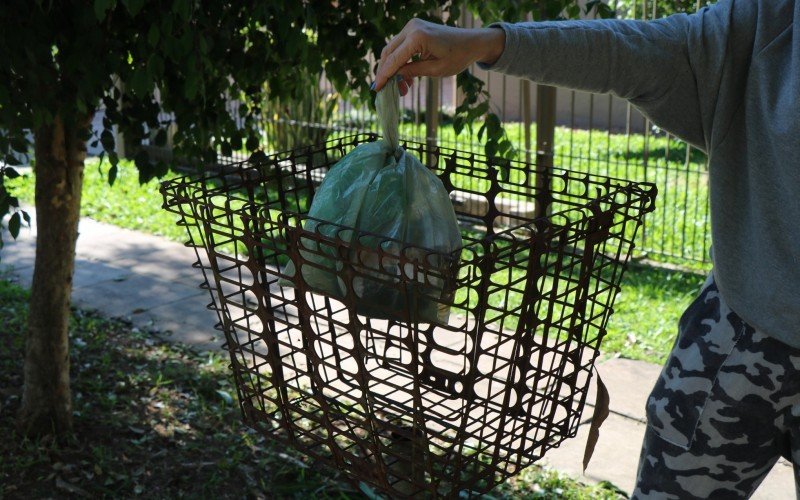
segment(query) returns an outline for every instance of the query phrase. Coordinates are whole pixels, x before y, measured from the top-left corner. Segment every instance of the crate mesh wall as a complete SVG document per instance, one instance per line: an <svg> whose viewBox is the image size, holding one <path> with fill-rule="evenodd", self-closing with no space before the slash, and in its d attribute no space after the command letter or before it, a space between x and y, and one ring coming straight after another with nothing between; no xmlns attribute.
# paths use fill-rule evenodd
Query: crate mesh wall
<svg viewBox="0 0 800 500"><path fill-rule="evenodd" d="M248 425L391 496L470 496L487 491L576 434L598 351L641 218L654 207L654 186L562 170L543 171L523 162L489 160L479 155L412 143L403 144L439 176L454 202L465 244L458 257L410 247L395 253L374 248L375 235L359 233L351 244L326 232L303 230L310 204L324 174L357 144L376 139L371 135L360 135L224 167L218 174L177 178L162 185L166 209L178 215L198 256L197 262L225 335L243 416ZM318 293L304 282L301 272L289 277L283 271L290 258L300 269L314 252L340 255L343 265L338 275L348 292L338 299ZM408 310L386 310L388 321L358 315L359 294L353 283L358 280L373 280L402 294ZM415 323L413 305L419 299L436 300L451 310L448 324ZM423 284L434 280L446 283L449 295L432 294ZM406 271L399 276L376 268L374 262L389 263ZM293 280L294 287L281 286L280 280ZM445 258L449 266L429 265Z"/></svg>

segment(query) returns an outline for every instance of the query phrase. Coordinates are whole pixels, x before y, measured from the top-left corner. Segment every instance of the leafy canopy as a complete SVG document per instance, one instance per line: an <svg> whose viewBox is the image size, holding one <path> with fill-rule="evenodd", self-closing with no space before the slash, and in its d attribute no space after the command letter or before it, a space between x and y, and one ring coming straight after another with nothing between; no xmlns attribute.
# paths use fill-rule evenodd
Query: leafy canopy
<svg viewBox="0 0 800 500"><path fill-rule="evenodd" d="M259 149L257 128L260 106L269 98L288 99L307 91L297 70L313 74L323 71L345 98L371 101L368 88L374 71L367 56L380 53L388 36L399 32L410 18L419 17L453 23L466 7L486 21L502 19L523 20L527 11L535 18L576 17L580 11L577 0L415 0L362 0L265 2L261 0L4 0L0 14L0 158L8 166L0 171L0 214L14 212L9 228L16 237L23 214L17 213L18 201L5 190L2 179L18 175L10 166L18 164L18 153L28 152L33 132L59 117L65 125L83 127L82 136L101 145L110 161L109 184L116 178L118 161L111 127L117 126L133 145L148 137L161 146L167 141L167 125L176 123L175 150L186 157L213 159L216 150ZM465 73L457 80L467 98L458 111L459 126L486 115L487 153L507 157L514 151L497 118L490 112L482 82ZM165 163L151 164L142 150L135 157L142 183L167 172ZM106 108L102 132L92 138L86 124L100 104ZM240 123L236 123L225 107L230 100L240 101ZM608 14L606 5L595 1L588 6Z"/></svg>

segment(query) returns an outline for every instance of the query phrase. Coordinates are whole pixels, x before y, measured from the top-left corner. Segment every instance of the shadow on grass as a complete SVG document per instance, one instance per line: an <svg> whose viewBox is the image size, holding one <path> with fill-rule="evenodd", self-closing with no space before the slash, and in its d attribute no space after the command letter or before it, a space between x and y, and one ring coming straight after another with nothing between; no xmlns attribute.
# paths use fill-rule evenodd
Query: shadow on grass
<svg viewBox="0 0 800 500"><path fill-rule="evenodd" d="M42 498L54 495L74 497L112 497L141 495L156 498L200 497L217 498L310 498L353 498L363 496L330 471L322 471L243 426L224 358L215 354L198 355L184 348L160 342L122 321L104 319L95 314L75 310L71 324L71 366L75 435L58 442L49 439L27 440L11 431L0 445L0 497ZM21 385L23 341L27 302L26 293L0 280L0 323L5 334L0 341L0 426L13 430Z"/></svg>
<svg viewBox="0 0 800 500"><path fill-rule="evenodd" d="M0 326L5 334L0 339L0 426L9 430L0 447L0 497L15 498L71 497L226 498L364 498L363 494L334 471L314 465L296 453L275 444L243 426L227 367L227 360L216 354L197 354L184 347L162 342L123 321L105 319L92 312L73 310L70 335L72 387L75 435L57 442L52 439L24 439L13 431L22 380L23 334L26 322L27 292L0 279ZM618 498L624 495L612 485L586 486L535 465L497 489L491 498Z"/></svg>

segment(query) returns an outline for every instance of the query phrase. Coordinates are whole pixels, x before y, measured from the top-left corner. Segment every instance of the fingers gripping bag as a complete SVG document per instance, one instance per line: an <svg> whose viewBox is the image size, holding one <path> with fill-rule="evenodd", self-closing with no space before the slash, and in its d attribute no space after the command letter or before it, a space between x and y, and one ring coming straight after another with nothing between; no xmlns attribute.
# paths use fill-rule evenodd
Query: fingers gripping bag
<svg viewBox="0 0 800 500"><path fill-rule="evenodd" d="M351 282L357 313L373 318L429 323L434 322L447 323L452 299L454 262L458 262L462 241L452 203L442 182L414 156L399 146L399 94L397 83L392 79L376 96L376 108L384 139L358 146L332 166L317 189L303 229L330 238L330 244L308 238L299 237L300 272L305 284L312 289L335 298L346 297ZM291 261L284 271L292 280L282 280L281 285L294 286L297 262ZM341 241L348 250L345 256L337 248L336 241Z"/></svg>

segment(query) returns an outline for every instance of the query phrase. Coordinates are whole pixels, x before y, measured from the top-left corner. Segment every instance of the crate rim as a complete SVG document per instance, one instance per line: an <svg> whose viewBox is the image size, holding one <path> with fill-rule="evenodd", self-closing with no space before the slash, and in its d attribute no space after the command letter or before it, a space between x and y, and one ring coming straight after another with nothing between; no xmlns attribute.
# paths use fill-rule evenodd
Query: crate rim
<svg viewBox="0 0 800 500"><path fill-rule="evenodd" d="M300 155L307 155L320 148L328 149L332 146L357 145L382 138L378 134L370 132L352 134L297 148L275 152L267 155L260 151L255 152L246 160L217 164L231 168L240 173L248 171L257 172L260 166L278 161L287 161ZM568 178L578 181L585 179L604 180L610 188L613 182L620 188L626 188L639 193L650 201L643 209L645 214L652 212L658 191L657 185L653 182L627 179L587 172L581 172L562 167L553 166L549 169L551 178ZM496 168L501 166L498 162L508 162L522 166L535 167L536 172L546 172L534 162L527 162L523 160L489 157L484 154L436 145L432 145L410 140L401 140L401 145L405 150L409 144L431 153L454 155L460 154L469 155L468 158ZM160 190L163 194L167 190L178 186L202 181L217 177L222 178L231 173L222 172L209 174L208 170L181 175L161 182Z"/></svg>

